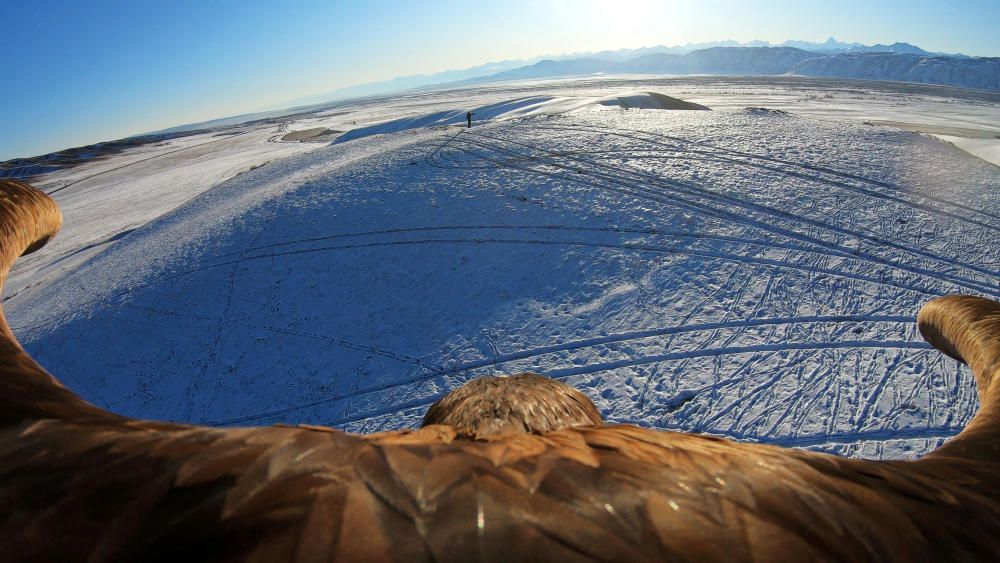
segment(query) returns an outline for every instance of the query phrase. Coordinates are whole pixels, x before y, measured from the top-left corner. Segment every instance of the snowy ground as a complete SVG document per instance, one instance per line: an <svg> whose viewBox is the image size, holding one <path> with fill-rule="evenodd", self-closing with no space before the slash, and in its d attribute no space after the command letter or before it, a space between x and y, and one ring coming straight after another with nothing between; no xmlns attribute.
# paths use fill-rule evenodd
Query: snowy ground
<svg viewBox="0 0 1000 563"><path fill-rule="evenodd" d="M967 129L988 133L1000 110L989 100L868 89L846 82L837 101L790 90L779 81L762 79L752 93L746 83L671 82L654 90L715 108L714 112L595 108L503 116L469 130L420 117L500 104L524 112L523 98L569 107L567 100L655 89L646 80L543 83L416 94L349 105L282 125L247 125L226 136L197 135L41 178L67 214L65 231L48 247L19 264L8 283L7 316L25 347L69 386L96 403L127 415L218 424L319 423L365 432L416 424L430 402L473 376L533 370L564 379L592 397L609 420L880 458L910 457L927 451L960 429L977 406L970 373L924 345L912 322L919 306L933 296L957 291L1000 298L1000 168L932 137L865 122L875 120L941 127L939 104ZM288 130L359 128L353 140L331 144L279 142ZM424 127L364 136L398 128L399 118ZM781 107L793 114L749 109L745 106Z"/></svg>

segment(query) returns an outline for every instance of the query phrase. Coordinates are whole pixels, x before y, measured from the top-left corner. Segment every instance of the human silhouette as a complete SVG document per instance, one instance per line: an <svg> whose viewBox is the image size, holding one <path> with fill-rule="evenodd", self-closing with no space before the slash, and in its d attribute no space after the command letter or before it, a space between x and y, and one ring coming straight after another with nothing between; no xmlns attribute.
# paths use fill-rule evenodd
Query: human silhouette
<svg viewBox="0 0 1000 563"><path fill-rule="evenodd" d="M472 118L474 114L474 112L468 111L466 115L468 126L467 124L467 128L471 128Z"/></svg>

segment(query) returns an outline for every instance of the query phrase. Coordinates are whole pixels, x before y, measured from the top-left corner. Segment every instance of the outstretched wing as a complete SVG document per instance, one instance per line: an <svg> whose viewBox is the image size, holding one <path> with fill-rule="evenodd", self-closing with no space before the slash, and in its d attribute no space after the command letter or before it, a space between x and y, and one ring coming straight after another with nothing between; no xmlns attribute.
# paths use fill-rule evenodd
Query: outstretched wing
<svg viewBox="0 0 1000 563"><path fill-rule="evenodd" d="M47 420L0 432L0 493L5 509L0 516L0 550L24 560L163 561L189 560L330 561L490 561L531 560L584 561L741 560L762 559L921 560L936 557L982 557L1000 552L996 527L1000 514L995 504L952 485L907 472L908 464L876 464L680 434L664 434L624 425L567 429L545 435L511 434L486 442L455 440L451 427L433 425L419 431L362 437L326 429L284 428L212 429L141 422L102 424Z"/></svg>
<svg viewBox="0 0 1000 563"><path fill-rule="evenodd" d="M0 310L0 425L15 423L26 418L50 417L103 416L108 414L91 406L64 387L24 352L12 333ZM10 269L17 257L32 252L45 244L61 228L62 216L56 204L44 194L23 183L11 180L0 180L0 288L6 279Z"/></svg>

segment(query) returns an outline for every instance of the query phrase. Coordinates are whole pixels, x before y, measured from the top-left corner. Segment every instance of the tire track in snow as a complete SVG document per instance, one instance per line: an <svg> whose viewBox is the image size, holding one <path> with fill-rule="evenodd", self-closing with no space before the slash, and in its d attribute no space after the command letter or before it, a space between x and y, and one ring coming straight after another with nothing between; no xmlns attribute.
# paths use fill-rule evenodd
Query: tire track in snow
<svg viewBox="0 0 1000 563"><path fill-rule="evenodd" d="M709 303L715 303L719 301L719 296L728 293L735 280L743 273L744 265L736 265L727 277L725 282L720 284L689 311L685 315L678 324L678 326L684 326L688 325L692 318L700 314ZM637 400L637 408L641 410L644 406L649 388L653 381L652 376L647 376ZM676 335L667 335L668 337L664 343L664 347L670 347ZM730 312L727 308L726 315ZM682 363L681 369L685 367Z"/></svg>
<svg viewBox="0 0 1000 563"><path fill-rule="evenodd" d="M429 226L389 229L355 233L346 233L292 240L214 256L210 258L186 263L190 265L204 264L213 260L235 256L239 259L213 263L197 268L191 268L163 273L147 282L85 302L84 305L118 297L187 275L248 260L298 254L374 246L391 246L395 244L428 244L438 241L445 243L453 242L457 239L427 239L324 247L253 256L245 256L252 251L329 240L421 232L472 230L550 231L601 232L631 234L645 234L694 240L715 240L764 248L780 248L807 253L827 254L834 257L855 258L848 253L825 252L819 249L767 240L670 230L614 227L591 227L556 225L529 226L494 225ZM63 320L69 316L65 314L56 316L34 324L12 327L17 331L38 329ZM918 286L891 284L934 296L938 293ZM771 263L780 262L793 269L815 271L793 263L772 260ZM494 239L461 239L461 242L488 243ZM883 279L870 278L865 280L873 283L886 284ZM553 241L541 240L536 244L558 244L558 239ZM723 253L726 259L745 255L728 253ZM841 270L826 270L833 275L845 275ZM685 254L681 249L672 249L672 253ZM649 251L668 252L662 247ZM628 244L623 244L619 248L632 248ZM701 255L708 251L693 250ZM605 247L614 247L610 242ZM588 245L586 241L577 245ZM758 260L751 256L747 260Z"/></svg>
<svg viewBox="0 0 1000 563"><path fill-rule="evenodd" d="M569 157L573 161L587 163L607 170L614 177L623 173L635 179L649 181L664 188L680 191L688 195L726 202L737 207L749 208L762 213L809 225L818 229L836 232L843 235L855 237L877 245L890 246L899 250L948 264L954 267L964 268L997 278L997 271L948 259L922 249L909 247L887 239L846 229L826 222L796 215L780 209L738 198L681 181L666 178L662 176L626 166L612 166ZM519 141L515 141L477 132L476 136L523 146L528 149L545 153L552 152L547 149ZM592 170L588 171L573 169L576 173L597 175L607 178L607 174L596 173ZM558 167L567 168L547 159L545 163ZM490 150L497 150L497 147L486 146ZM463 141L476 143L468 138ZM826 245L835 244L823 241Z"/></svg>
<svg viewBox="0 0 1000 563"><path fill-rule="evenodd" d="M580 169L546 161L545 164L563 170L620 185L625 189L611 187L597 182L586 182L575 176L573 181L604 190L608 190L677 207L683 207L720 219L746 225L758 229L823 247L831 251L925 277L942 280L993 296L1000 296L1000 290L986 283L939 271L913 266L908 266L856 249L843 248L840 244L778 226L773 222L748 218L743 214L718 209L704 203L695 202L675 195L669 198L635 183L622 180L622 170L616 168L614 175ZM883 245L945 263L952 267L963 268L996 277L996 273L983 268L951 260L926 251L909 249L903 245L798 216L759 204L737 201L729 196L706 192L713 195L704 197L735 201L737 207L758 207L768 210L764 212L783 217L792 223L800 222L821 230L834 231L846 236L866 240L876 246ZM540 175L563 179L568 177L559 174L530 168L507 165L506 167ZM672 182L655 175L644 174L648 180L654 183L668 182L667 189L676 189ZM512 152L508 149L475 141L466 141L488 150ZM494 160L481 154L472 152L477 156L487 160ZM681 193L691 193L682 189ZM703 197L694 193L693 197Z"/></svg>
<svg viewBox="0 0 1000 563"><path fill-rule="evenodd" d="M405 227L328 235L287 240L277 243L253 247L240 251L215 255L210 258L188 262L188 265L196 265L227 257L240 255L250 252L286 246L331 240L414 233L431 233L435 232L496 230L511 231L549 231L592 232L648 235L697 240L715 240L765 248L780 248L811 253L821 253L844 258L853 258L850 253L826 252L814 248L769 240L675 230L629 227L594 227L563 225L445 225L433 226Z"/></svg>
<svg viewBox="0 0 1000 563"><path fill-rule="evenodd" d="M585 247L694 256L744 263L760 264L774 267L801 271L811 274L823 274L835 277L884 285L933 296L941 295L940 291L897 280L888 281L883 277L878 277L846 271L785 262L779 260L714 251L645 244L622 244L586 241L534 239L464 238L466 239L426 239L395 241L386 241L338 245L246 256L239 261L246 263L259 260L324 252L384 247L397 247L436 244L470 244L474 245L493 244ZM231 260L158 277L147 283L128 289L124 294L198 272L230 265L237 261Z"/></svg>
<svg viewBox="0 0 1000 563"><path fill-rule="evenodd" d="M887 280L883 277L869 276L842 270L835 270L765 258L723 252L645 244L622 244L585 241L541 239L504 239L469 238L465 239L424 239L397 241L386 241L352 244L337 245L245 256L196 268L160 275L147 282L94 299L90 303L118 298L143 289L199 272L232 265L238 262L242 263L279 257L325 252L369 248L433 244L519 244L549 246L570 246L694 256L744 263L760 264L773 267L801 271L810 274L823 274L835 277L883 285L933 296L941 295L941 291L899 280ZM36 330L69 317L73 314L68 312L35 324L13 327L17 331Z"/></svg>
<svg viewBox="0 0 1000 563"><path fill-rule="evenodd" d="M776 234L791 238L798 239L810 243L820 245L838 254L875 263L937 279L942 279L942 274L936 271L919 268L919 272L914 271L915 267L907 267L890 261L884 258L866 253L862 254L858 249L846 249L837 244L793 231L782 230ZM897 247L904 252L915 253L937 261L946 262L953 266L965 268L996 278L997 273L988 269L955 261L943 259L938 255L908 248L893 242L882 239L875 239L869 242ZM511 150L483 143L478 143L480 147L495 152L500 151L519 156L527 161L540 162L580 174L587 174L583 170L558 164L533 155L524 155ZM753 228L762 228L769 231L775 231L767 222L747 221L745 217L732 213L727 213L722 218L712 210L701 207L694 207L696 211L707 212L708 215L748 225ZM1000 291L985 283L958 276L947 275L948 281L1000 297ZM562 178L560 176L542 171L502 163L478 153L459 148L458 150L464 150L477 158L493 162L500 166L511 168L528 172ZM529 149L563 156L572 153L565 151L561 152L533 146L524 142L495 137L478 133L479 136L523 146ZM858 238L870 237L870 235L865 235L850 231L815 220L807 220L813 226L821 229L838 231L847 236L854 236ZM818 168L830 173L880 184L892 188L896 188L890 184L875 180L814 166L802 164L806 168ZM432 164L433 157L455 142L465 131L448 138L444 143L440 143L431 153L428 158L428 163ZM677 182L642 171L635 171L635 173L656 181L672 184ZM797 165L797 163L747 153L743 153L749 156L785 163L792 165ZM600 166L611 170L613 174L621 169L584 160L583 162ZM590 174L609 181L615 182L616 176L610 177L600 173ZM696 186L687 187L704 193L722 195ZM991 217L995 216L958 204L961 207ZM645 197L663 203L669 203L674 200L667 201L657 198ZM903 200L898 201L912 208L913 203ZM560 126L536 126L541 129L556 128ZM461 137L463 141L477 143L467 137ZM726 197L740 205L740 201L727 196L721 196ZM784 213L793 221L798 220L794 216ZM591 183L592 186L607 189L607 187ZM677 139L685 143L692 143L683 139ZM991 225L985 225L993 229L999 228ZM630 186L641 191L642 187ZM619 184L628 185L618 180ZM946 203L954 203L941 199ZM640 139L634 139L644 142Z"/></svg>
<svg viewBox="0 0 1000 563"><path fill-rule="evenodd" d="M786 401L785 409L762 435L772 435L778 432L781 424L790 417L800 425L812 410L823 394L817 392L818 387L825 381L833 380L833 369L827 365L821 363L810 377L796 389L798 401Z"/></svg>
<svg viewBox="0 0 1000 563"><path fill-rule="evenodd" d="M738 158L714 155L712 152L668 147L656 149L628 148L624 147L619 149L587 150L549 150L548 156L524 155L508 158L500 161L501 165L472 165L469 160L446 158L442 152L436 157L441 161L452 163L443 167L459 170L481 170L492 169L520 162L528 163L543 162L542 158L562 158L606 166L613 166L594 159L582 158L586 156L607 156L626 155L630 160L691 161L740 165L769 171L858 193L876 199L887 201L928 212L934 215L945 216L953 220L993 231L1000 231L1000 226L984 222L956 212L944 210L871 189L855 186L820 176L815 176L772 165L757 163L750 159L742 160ZM921 194L920 197L942 202L961 209L962 213L972 213L995 218L991 214L948 201ZM767 162L772 162L772 159L757 156ZM537 127L541 129L553 129L556 127ZM677 154L664 154L666 150ZM517 142L498 137L509 142ZM808 168L807 164L801 167Z"/></svg>
<svg viewBox="0 0 1000 563"><path fill-rule="evenodd" d="M789 343L769 345L760 345L726 348L717 348L657 355L600 364L590 364L587 368L597 365L597 369L571 368L548 370L546 374L554 379L564 379L568 377L580 375L589 375L603 371L673 360L689 358L765 352L780 352L790 350L852 349L861 348L907 348L923 350L932 350L929 344L905 341L866 342L865 341ZM420 406L428 406L445 395L448 391L443 391L432 396L387 406L355 415L340 418L326 424L336 426L376 417L395 413ZM312 403L305 406L297 406L280 412L259 417L255 415L250 420L283 414L317 405ZM200 424L212 425L222 425L226 422L215 422Z"/></svg>
<svg viewBox="0 0 1000 563"><path fill-rule="evenodd" d="M683 150L657 140L644 139L637 136L644 135L658 139L668 139L686 145L693 145L710 149L707 151L693 151L708 155L720 154L790 166L867 184L895 191L899 190L899 186L884 181L823 166L789 160L716 146L702 141L695 141L659 133L627 129L619 129L594 125L587 126L542 124L533 126L532 129L563 130L574 132L584 131L618 136L635 141L661 145L662 147L678 151ZM920 194L920 198L970 213L1000 221L1000 216L971 206L928 194ZM840 184L844 189L859 190L872 197L887 198L911 206L913 202L888 194L845 184ZM1000 230L1000 226L975 222L993 230ZM946 212L950 216L963 220L967 219L950 212ZM927 209L938 213L942 210ZM803 176L807 178L819 179L814 177ZM779 172L784 170L776 168ZM752 166L757 166L748 162Z"/></svg>
<svg viewBox="0 0 1000 563"><path fill-rule="evenodd" d="M856 426L858 430L863 430L862 425L870 421L870 416L877 407L878 403L881 399L883 393L887 387L889 382L894 376L894 370L899 364L901 360L900 354L897 353L882 371L878 381L868 396L863 402L861 412L859 413Z"/></svg>
<svg viewBox="0 0 1000 563"><path fill-rule="evenodd" d="M453 375L485 367L497 366L516 361L558 352L571 351L601 345L626 342L658 336L724 329L741 329L759 326L824 323L883 322L912 323L915 319L910 316L882 315L836 315L832 316L815 316L740 320L692 325L684 325L620 333L613 335L583 339L556 345L544 346L501 355L494 359L485 359L446 368L435 369L416 376L364 389L356 395L360 396L387 391L430 380L439 377ZM347 398L347 394L336 394L317 400L268 411L219 420L200 422L208 425L219 426L244 422L285 414ZM707 354L703 351L673 353L679 354L678 359L685 357L702 357ZM929 348L925 343L907 343L908 347ZM868 340L866 347L878 347L880 343ZM791 342L787 349L801 349ZM781 344L769 345L780 351ZM560 377L567 377L579 373L566 373ZM818 343L805 343L815 347ZM732 351L736 348L725 348ZM550 370L548 374L556 373Z"/></svg>

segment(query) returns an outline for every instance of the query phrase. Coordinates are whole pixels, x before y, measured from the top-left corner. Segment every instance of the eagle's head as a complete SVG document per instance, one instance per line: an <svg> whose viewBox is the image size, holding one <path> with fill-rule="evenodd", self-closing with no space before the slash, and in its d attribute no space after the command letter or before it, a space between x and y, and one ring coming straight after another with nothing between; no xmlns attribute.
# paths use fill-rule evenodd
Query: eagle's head
<svg viewBox="0 0 1000 563"><path fill-rule="evenodd" d="M484 377L473 380L454 390L431 406L421 425L442 424L453 426L460 435L478 438L513 432L532 433L543 433L567 427L602 424L602 416L591 400L581 392L562 382L532 373L524 373L512 376Z"/></svg>

